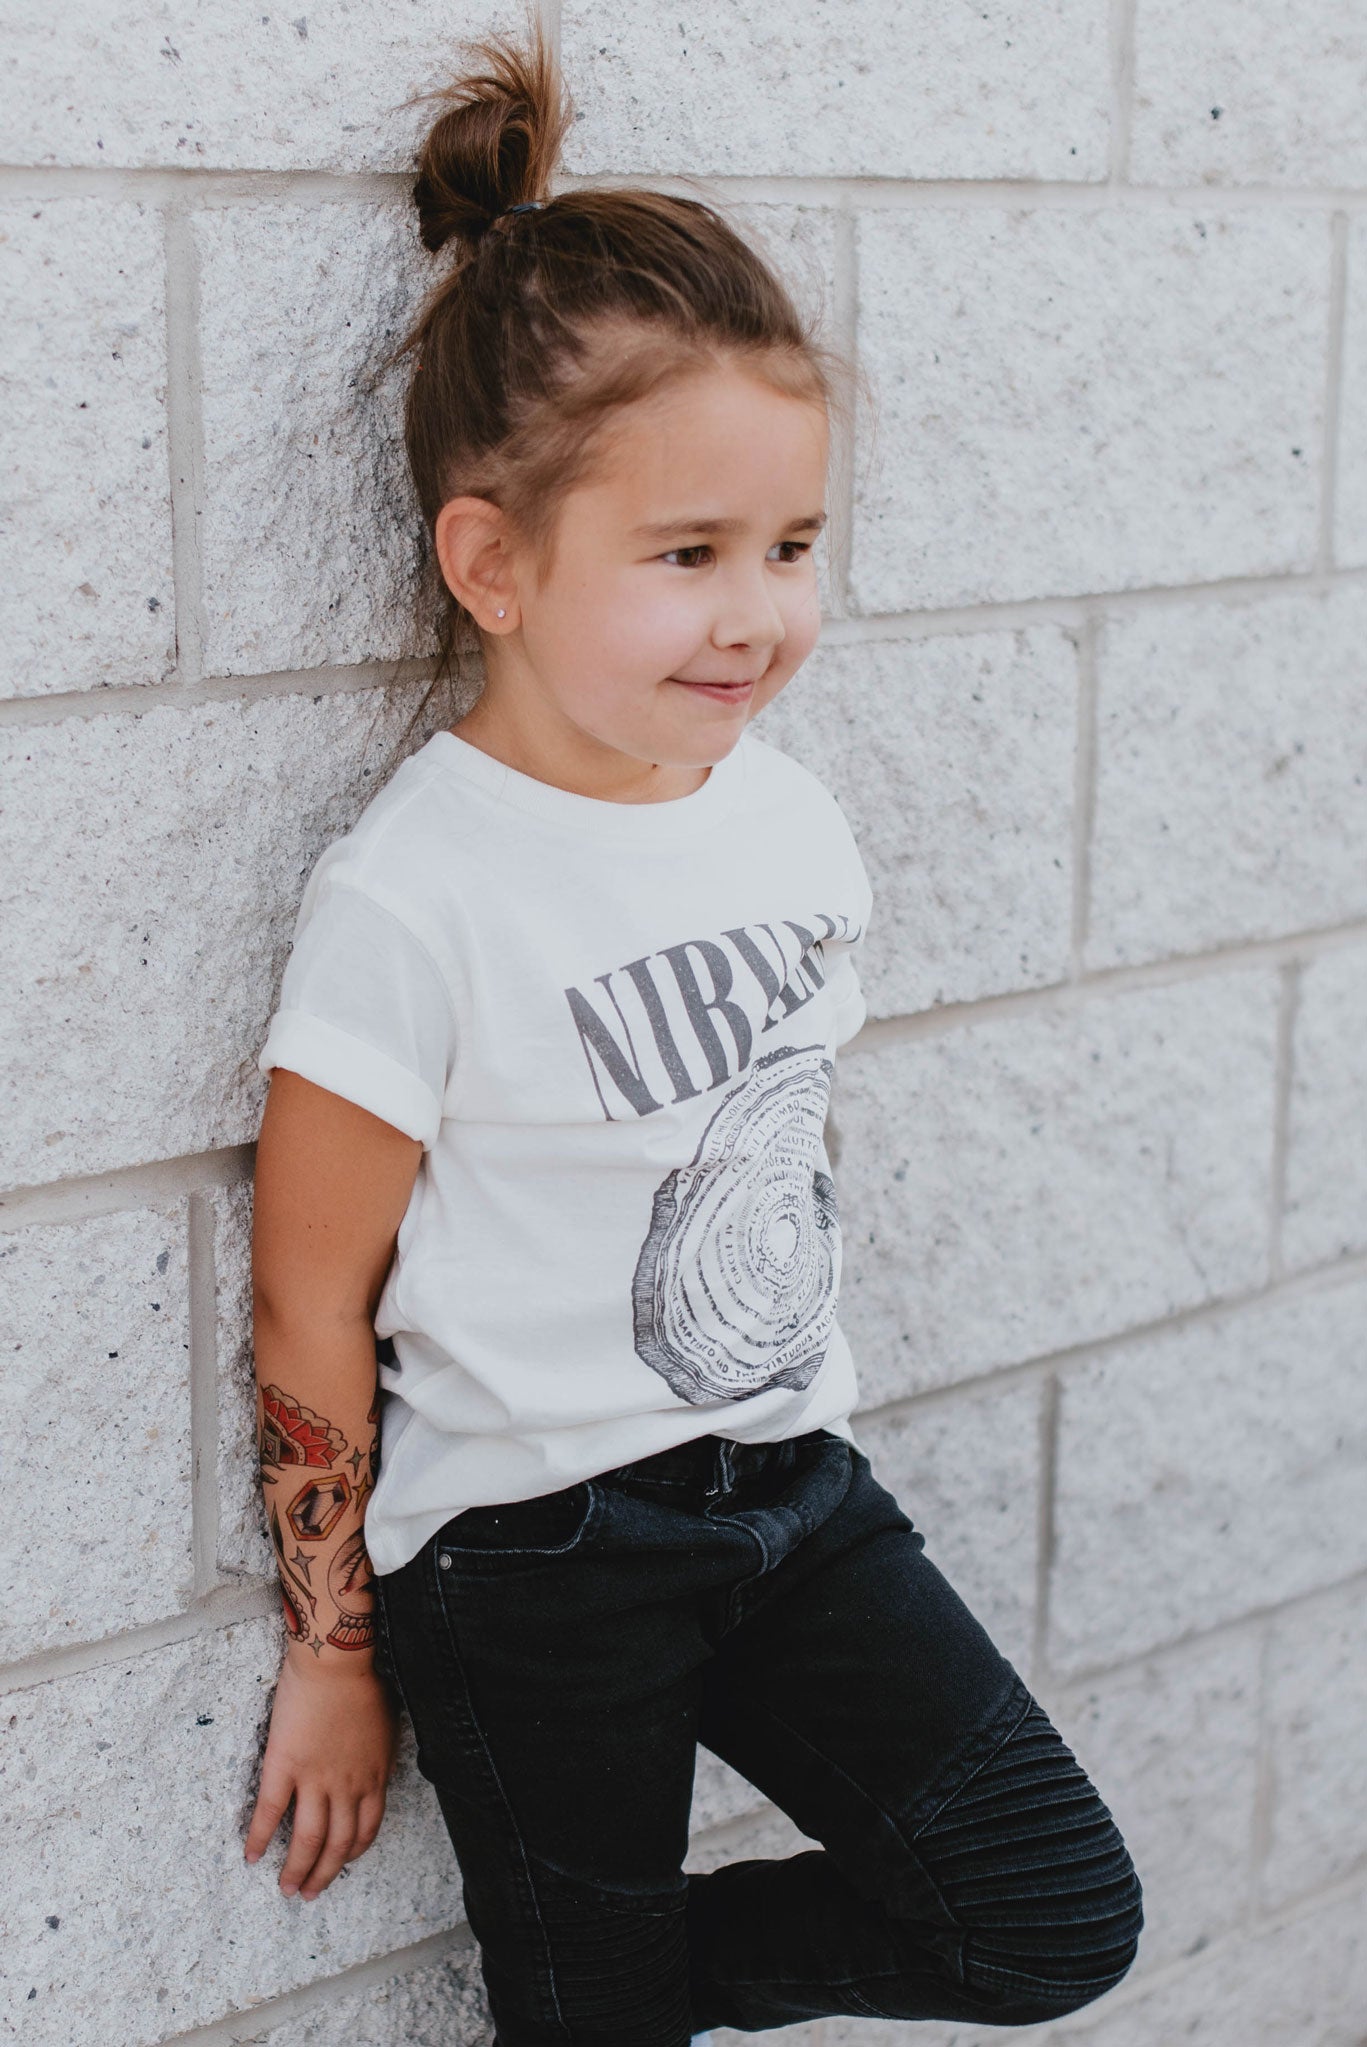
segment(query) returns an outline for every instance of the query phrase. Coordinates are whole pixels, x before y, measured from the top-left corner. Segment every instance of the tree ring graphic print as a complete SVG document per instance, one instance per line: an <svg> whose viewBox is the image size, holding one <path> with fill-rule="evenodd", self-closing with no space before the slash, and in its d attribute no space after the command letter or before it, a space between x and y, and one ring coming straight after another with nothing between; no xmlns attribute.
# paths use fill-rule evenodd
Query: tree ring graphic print
<svg viewBox="0 0 1367 2047"><path fill-rule="evenodd" d="M825 1354L835 1315L840 1265L840 1233L834 1183L816 1164L829 1103L833 1066L820 1045L778 1049L755 1062L713 1113L689 1165L671 1171L655 1192L650 1227L638 1258L633 1287L636 1352L684 1401L744 1400L773 1385L802 1389L814 1379Z"/></svg>

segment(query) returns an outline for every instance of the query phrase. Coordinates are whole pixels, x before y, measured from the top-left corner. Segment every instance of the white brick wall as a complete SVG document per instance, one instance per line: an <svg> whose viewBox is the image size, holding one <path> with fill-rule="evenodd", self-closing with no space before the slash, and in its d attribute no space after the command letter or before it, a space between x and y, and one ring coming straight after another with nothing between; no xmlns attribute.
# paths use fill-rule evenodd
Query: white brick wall
<svg viewBox="0 0 1367 2047"><path fill-rule="evenodd" d="M154 207L113 197L108 201L68 197L0 204L0 300L6 344L0 371L0 448L6 482L5 660L0 695L31 695L162 682L175 672L171 508L167 488L167 333L163 223Z"/></svg>
<svg viewBox="0 0 1367 2047"><path fill-rule="evenodd" d="M834 1129L863 1441L946 1571L1053 1713L1117 1814L1146 1882L1147 1935L1129 1979L1034 2047L1360 2047L1367 2021L1367 1445L1362 1418L1367 1262L1367 26L1358 0L980 0L743 0L682 14L641 1L545 0L580 107L567 176L696 180L759 236L873 383L836 473L823 646L759 728L822 772L849 812L878 890L865 974L871 1022L842 1057ZM14 1035L0 1122L0 1411L8 1450L0 1499L0 2027L35 2044L475 2047L490 2030L452 1855L408 1733L380 1841L312 1906L278 1896L282 1842L252 1871L240 1854L282 1632L255 1477L249 1295L252 1148L265 1087L254 1065L308 867L365 803L427 671L409 600L415 531L389 385L369 382L425 277L406 202L415 91L441 75L459 34L517 17L491 0L319 0L292 14L210 0L8 1L0 50L0 417L7 573L0 581L0 949ZM689 1866L803 1846L790 1822L704 1753ZM784 2034L803 2047L987 2047L995 2031L843 2021Z"/></svg>

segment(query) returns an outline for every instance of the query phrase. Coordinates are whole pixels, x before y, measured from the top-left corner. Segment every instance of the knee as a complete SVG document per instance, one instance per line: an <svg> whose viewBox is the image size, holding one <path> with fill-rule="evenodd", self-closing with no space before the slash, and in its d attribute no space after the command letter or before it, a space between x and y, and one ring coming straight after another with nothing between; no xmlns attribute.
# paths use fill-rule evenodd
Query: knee
<svg viewBox="0 0 1367 2047"><path fill-rule="evenodd" d="M1096 2001L1123 1980L1136 1958L1143 1923L1142 1886L1123 1842L1112 1824L1111 1839L1100 1843L1103 1874L1095 1869L1084 1898L1077 1888L1060 1897L1039 1896L1028 1911L1021 1907L1004 1923L989 1930L980 1925L966 1936L963 1951L964 1980L984 1999L984 2014L997 2024L1024 2025L1056 2019Z"/></svg>
<svg viewBox="0 0 1367 2047"><path fill-rule="evenodd" d="M917 1842L960 1928L962 1979L992 2023L1017 2025L1048 2021L1093 2002L1122 1981L1136 1957L1143 1921L1142 1884L1112 1815L1036 1700L1008 1738L926 1828Z"/></svg>
<svg viewBox="0 0 1367 2047"><path fill-rule="evenodd" d="M481 1942L486 1987L499 2035L521 2039L592 2040L596 2047L635 2047L640 2040L682 2036L690 2007L686 1921L687 1883L682 1874L668 1882L612 1883L571 1874L528 1854L527 1866L534 1890L540 1967L529 1970L526 1943L509 1954L492 1928L488 1940L471 1915L471 1925ZM527 2023L526 2001L535 2001L537 2025Z"/></svg>

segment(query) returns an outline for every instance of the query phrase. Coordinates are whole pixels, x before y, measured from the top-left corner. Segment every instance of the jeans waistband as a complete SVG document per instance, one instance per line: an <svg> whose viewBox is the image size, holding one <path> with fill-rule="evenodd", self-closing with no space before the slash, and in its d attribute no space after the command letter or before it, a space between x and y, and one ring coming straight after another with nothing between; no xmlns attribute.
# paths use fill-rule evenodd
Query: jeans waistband
<svg viewBox="0 0 1367 2047"><path fill-rule="evenodd" d="M761 1470L782 1471L792 1464L801 1438L788 1438L777 1441L746 1443L717 1434L708 1434L662 1450L648 1457L623 1464L600 1476L664 1485L698 1485L702 1480L704 1495L731 1492L739 1478Z"/></svg>

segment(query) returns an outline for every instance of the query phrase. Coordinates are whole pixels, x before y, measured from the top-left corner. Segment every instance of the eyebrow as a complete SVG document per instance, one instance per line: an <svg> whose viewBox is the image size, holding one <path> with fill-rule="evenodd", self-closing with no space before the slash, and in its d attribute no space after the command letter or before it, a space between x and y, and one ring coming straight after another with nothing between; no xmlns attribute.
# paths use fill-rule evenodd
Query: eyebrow
<svg viewBox="0 0 1367 2047"><path fill-rule="evenodd" d="M741 519L702 516L695 518L677 518L644 524L633 528L631 537L656 540L672 538L682 534L721 535L738 533L745 530L745 522ZM789 530L820 531L826 523L826 513L818 512L785 522Z"/></svg>

